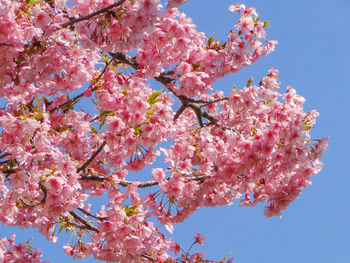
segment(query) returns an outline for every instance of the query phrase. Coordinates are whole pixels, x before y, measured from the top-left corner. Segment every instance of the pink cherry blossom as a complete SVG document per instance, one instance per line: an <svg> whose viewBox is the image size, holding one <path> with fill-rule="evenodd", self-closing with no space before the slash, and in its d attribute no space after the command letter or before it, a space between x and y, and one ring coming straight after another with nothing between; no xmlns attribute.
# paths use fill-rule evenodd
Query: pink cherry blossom
<svg viewBox="0 0 350 263"><path fill-rule="evenodd" d="M199 233L195 232L195 242L199 244L203 247L204 247L204 245L205 237Z"/></svg>
<svg viewBox="0 0 350 263"><path fill-rule="evenodd" d="M62 0L48 1L0 0L0 94L6 104L0 111L0 215L1 224L23 228L35 228L50 241L57 242L56 229L64 229L77 240L63 246L66 254L75 258L93 257L98 260L109 262L205 262L204 252L191 253L163 233L176 231L176 224L184 221L200 207L230 205L237 201L239 206L255 206L259 203L265 203L265 216L280 216L311 182L311 178L322 170L320 159L327 146L328 137L312 140L311 132L316 123L317 111L304 112L305 99L289 86L282 93L278 69L271 68L258 84L249 80L246 86L235 88L227 96L221 91L212 91L217 80L252 64L275 49L277 41L267 39L266 25L257 14L254 8L239 4L230 6L229 11L238 13L239 18L228 33L226 40L207 36L198 30L192 20L176 8L187 0L170 0L162 3L158 0L111 1L76 0L69 4ZM0 262L41 262L41 253L37 250L29 250L25 243L16 245L13 237L0 239ZM194 245L204 246L205 237L195 231ZM97 197L104 197L102 203L92 201Z"/></svg>

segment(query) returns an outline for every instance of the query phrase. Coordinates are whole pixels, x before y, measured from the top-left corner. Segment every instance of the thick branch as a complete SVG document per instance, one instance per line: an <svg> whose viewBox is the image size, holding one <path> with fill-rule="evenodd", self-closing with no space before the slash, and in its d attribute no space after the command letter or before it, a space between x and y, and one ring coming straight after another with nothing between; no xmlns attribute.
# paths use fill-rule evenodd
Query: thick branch
<svg viewBox="0 0 350 263"><path fill-rule="evenodd" d="M210 124L214 124L218 121L212 116L203 110L202 107L219 101L225 100L228 98L221 98L213 100L203 101L205 100L195 100L191 98L189 98L183 95L177 95L171 88L167 88L174 94L178 97L182 104L180 108L176 113L174 117L175 121L183 112L186 108L191 108L195 113L198 119L200 126L203 127L204 125L202 118L203 117L210 121Z"/></svg>
<svg viewBox="0 0 350 263"><path fill-rule="evenodd" d="M80 179L83 180L99 181L104 181L105 179L105 177L94 175L84 174L80 174Z"/></svg>
<svg viewBox="0 0 350 263"><path fill-rule="evenodd" d="M201 108L210 104L222 101L227 99L227 97L210 100L197 100L187 97L183 95L177 95L175 91L169 86L174 80L174 79L166 75L172 74L174 72L170 71L171 72L165 72L154 78L154 79L162 84L180 100L182 104L179 110L175 113L174 120L175 120L181 115L186 108L191 108L195 113L198 119L200 126L203 127L204 125L202 117L206 118L212 124L217 123L217 120L212 116L203 110ZM115 60L119 62L130 66L136 70L140 68L135 58L120 52L118 53L109 53Z"/></svg>
<svg viewBox="0 0 350 263"><path fill-rule="evenodd" d="M95 16L109 11L109 10L122 4L126 1L125 0L121 0L111 5L101 9L83 17L77 18L71 18L69 22L64 23L60 25L61 28L65 28L71 26L76 23L86 20L87 20Z"/></svg>

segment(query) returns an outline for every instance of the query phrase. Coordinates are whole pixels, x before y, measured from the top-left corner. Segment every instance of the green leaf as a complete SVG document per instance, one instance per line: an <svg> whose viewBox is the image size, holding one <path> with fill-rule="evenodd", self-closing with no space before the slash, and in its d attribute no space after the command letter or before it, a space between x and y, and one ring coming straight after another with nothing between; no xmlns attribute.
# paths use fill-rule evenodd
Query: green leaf
<svg viewBox="0 0 350 263"><path fill-rule="evenodd" d="M249 87L253 81L253 80L252 76L251 78L247 80L247 87Z"/></svg>
<svg viewBox="0 0 350 263"><path fill-rule="evenodd" d="M58 233L62 233L61 232L64 227L62 223L59 225L59 228Z"/></svg>
<svg viewBox="0 0 350 263"><path fill-rule="evenodd" d="M193 64L193 66L192 66L194 71L197 70L201 69L200 68L200 63L195 63L197 64Z"/></svg>
<svg viewBox="0 0 350 263"><path fill-rule="evenodd" d="M228 253L223 259L218 262L220 263L224 263L227 259L232 253Z"/></svg>
<svg viewBox="0 0 350 263"><path fill-rule="evenodd" d="M91 133L94 134L98 134L97 130L92 126L90 124Z"/></svg>
<svg viewBox="0 0 350 263"><path fill-rule="evenodd" d="M33 117L35 120L40 120L43 116L44 115L40 112L38 114L37 112L34 116L33 114Z"/></svg>
<svg viewBox="0 0 350 263"><path fill-rule="evenodd" d="M26 0L26 3L29 5L33 5L38 4L43 2L40 0Z"/></svg>
<svg viewBox="0 0 350 263"><path fill-rule="evenodd" d="M160 95L165 89L163 89L159 91L155 91L148 97L147 102L148 103L151 105L161 100L158 99L157 101L157 99Z"/></svg>
<svg viewBox="0 0 350 263"><path fill-rule="evenodd" d="M106 121L106 116L103 116L103 118L99 126L99 133L101 133L101 130L104 125Z"/></svg>
<svg viewBox="0 0 350 263"><path fill-rule="evenodd" d="M133 127L134 131L135 136L136 135L140 135L142 133L141 126L142 125L138 125L138 126Z"/></svg>
<svg viewBox="0 0 350 263"><path fill-rule="evenodd" d="M116 115L114 111L112 111L101 109L100 111L100 115L101 117L110 116L115 116Z"/></svg>
<svg viewBox="0 0 350 263"><path fill-rule="evenodd" d="M257 130L254 126L252 129L252 134L255 135L257 134Z"/></svg>
<svg viewBox="0 0 350 263"><path fill-rule="evenodd" d="M214 41L214 39L213 35L211 35L208 40L208 45L211 46Z"/></svg>
<svg viewBox="0 0 350 263"><path fill-rule="evenodd" d="M139 214L138 213L136 210L136 209L139 204L135 204L137 205L134 205L130 207L127 206L123 207L123 209L128 217L129 217L135 214Z"/></svg>
<svg viewBox="0 0 350 263"><path fill-rule="evenodd" d="M98 105L97 101L96 101L91 98L90 98L92 102L95 106L99 106Z"/></svg>
<svg viewBox="0 0 350 263"><path fill-rule="evenodd" d="M264 21L264 25L263 28L272 28L268 25L272 22L267 21Z"/></svg>

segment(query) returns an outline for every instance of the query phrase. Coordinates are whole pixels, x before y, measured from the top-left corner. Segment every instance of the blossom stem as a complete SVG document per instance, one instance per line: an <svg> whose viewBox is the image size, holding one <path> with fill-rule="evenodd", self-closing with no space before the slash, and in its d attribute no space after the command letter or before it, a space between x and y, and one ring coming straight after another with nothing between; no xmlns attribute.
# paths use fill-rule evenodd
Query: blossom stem
<svg viewBox="0 0 350 263"><path fill-rule="evenodd" d="M79 215L73 211L69 212L74 218L76 220L84 225L87 229L97 232L99 232L97 228L90 223Z"/></svg>
<svg viewBox="0 0 350 263"><path fill-rule="evenodd" d="M106 144L107 144L105 140L99 147L91 156L84 164L77 169L77 173L78 173L85 170L87 167L97 156L103 149Z"/></svg>

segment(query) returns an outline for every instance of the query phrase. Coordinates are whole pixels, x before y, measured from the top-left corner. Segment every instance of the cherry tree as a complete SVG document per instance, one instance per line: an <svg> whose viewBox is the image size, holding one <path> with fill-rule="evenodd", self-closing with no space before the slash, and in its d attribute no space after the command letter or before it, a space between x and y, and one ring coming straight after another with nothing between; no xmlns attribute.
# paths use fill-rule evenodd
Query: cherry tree
<svg viewBox="0 0 350 263"><path fill-rule="evenodd" d="M259 203L266 203L265 216L279 216L310 182L310 177L317 174L323 166L319 159L327 146L327 137L320 140L311 139L310 132L316 121L317 111L303 112L304 99L290 86L282 94L278 77L278 70L271 68L258 84L248 79L246 86L233 89L228 95L212 88L217 80L229 74L237 72L273 51L277 42L266 38L265 30L269 23L261 20L255 9L238 4L229 6L229 12L239 13L239 18L230 31L226 40L217 40L197 31L191 19L176 9L187 0L170 0L162 6L158 0L77 0L67 2L63 0L0 0L0 91L2 106L0 110L0 220L4 225L38 229L49 241L57 242L57 234L63 230L72 234L75 238L63 247L66 253L75 258L92 256L96 259L109 262L206 262L203 253L193 253L167 237L172 232L174 224L182 222L200 207L231 205L236 198L241 206L254 206ZM25 243L16 246L13 235L8 239L0 239L0 261L22 260L29 262L41 262L41 253ZM195 232L193 245L203 245L204 237ZM165 159L164 166L155 165L158 155ZM102 196L108 201L102 205L93 199ZM130 174L138 172L138 180L130 180ZM150 176L145 171L145 167L151 167ZM82 110L83 105L90 105L86 111Z"/></svg>

